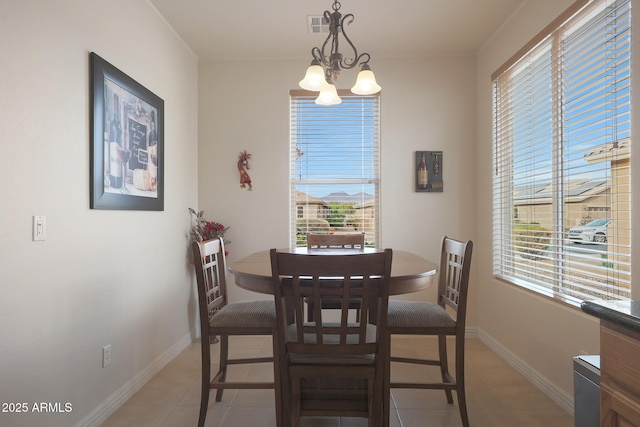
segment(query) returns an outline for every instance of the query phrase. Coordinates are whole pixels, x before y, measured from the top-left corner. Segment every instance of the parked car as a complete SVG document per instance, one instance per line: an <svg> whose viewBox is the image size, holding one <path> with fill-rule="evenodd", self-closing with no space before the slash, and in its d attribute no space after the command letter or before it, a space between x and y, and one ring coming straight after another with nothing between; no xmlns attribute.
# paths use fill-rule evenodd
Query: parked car
<svg viewBox="0 0 640 427"><path fill-rule="evenodd" d="M593 243L602 244L607 242L607 226L611 223L611 219L596 219L582 226L573 227L569 229L568 238L576 243Z"/></svg>

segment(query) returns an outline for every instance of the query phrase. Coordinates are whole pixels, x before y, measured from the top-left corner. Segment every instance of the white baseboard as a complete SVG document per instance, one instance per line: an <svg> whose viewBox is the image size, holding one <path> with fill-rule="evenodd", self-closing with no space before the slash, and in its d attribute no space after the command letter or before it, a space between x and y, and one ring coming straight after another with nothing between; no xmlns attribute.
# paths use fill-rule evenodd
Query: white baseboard
<svg viewBox="0 0 640 427"><path fill-rule="evenodd" d="M503 359L511 366L523 375L537 387L566 411L573 415L574 413L574 397L558 387L551 381L514 354L491 336L481 329L477 329L477 338Z"/></svg>
<svg viewBox="0 0 640 427"><path fill-rule="evenodd" d="M90 413L77 423L73 427L97 427L101 424L140 389L172 360L192 343L195 333L189 332L147 366L111 395Z"/></svg>
<svg viewBox="0 0 640 427"><path fill-rule="evenodd" d="M478 328L476 327L466 327L465 330L465 338L478 338Z"/></svg>

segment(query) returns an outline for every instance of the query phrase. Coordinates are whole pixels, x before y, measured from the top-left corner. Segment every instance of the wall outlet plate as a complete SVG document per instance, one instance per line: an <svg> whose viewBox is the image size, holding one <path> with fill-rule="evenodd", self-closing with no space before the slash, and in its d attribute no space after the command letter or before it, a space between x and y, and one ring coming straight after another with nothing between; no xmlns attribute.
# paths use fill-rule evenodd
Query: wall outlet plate
<svg viewBox="0 0 640 427"><path fill-rule="evenodd" d="M33 216L33 227L32 225L33 233L33 241L44 241L46 237L46 216Z"/></svg>
<svg viewBox="0 0 640 427"><path fill-rule="evenodd" d="M111 345L106 345L108 346L103 347L103 351L102 356L103 354L102 367L104 368L109 365L110 366L112 353L111 352Z"/></svg>

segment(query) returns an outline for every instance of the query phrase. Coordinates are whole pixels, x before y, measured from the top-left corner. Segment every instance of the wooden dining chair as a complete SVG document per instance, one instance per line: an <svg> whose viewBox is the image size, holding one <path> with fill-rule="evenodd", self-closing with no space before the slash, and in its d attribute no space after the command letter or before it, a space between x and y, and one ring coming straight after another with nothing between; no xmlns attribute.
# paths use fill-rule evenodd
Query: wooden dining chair
<svg viewBox="0 0 640 427"><path fill-rule="evenodd" d="M349 234L307 234L307 248L310 250L337 250L350 249L363 250L365 246L365 233L351 233ZM322 308L336 310L341 308L341 301L332 298L322 299ZM304 302L307 303L307 317L308 321L313 321L313 315L315 308L314 302L309 298ZM358 298L349 301L349 308L356 311L356 320L358 319L361 302Z"/></svg>
<svg viewBox="0 0 640 427"><path fill-rule="evenodd" d="M301 416L339 416L368 418L370 426L379 425L383 409L382 404L384 371L388 361L388 347L385 332L392 254L390 249L374 253L359 253L343 254L328 252L321 254L299 254L282 252L272 249L270 253L279 338L279 358L285 409L282 413L291 418L291 427L299 427ZM327 297L342 299L341 312L337 322L325 322L319 301ZM362 300L360 320L356 322L348 322L348 300L356 297ZM304 322L304 297L316 300L315 322Z"/></svg>
<svg viewBox="0 0 640 427"><path fill-rule="evenodd" d="M438 335L439 359L433 360L389 356L392 362L439 366L443 382L435 383L391 382L388 369L385 379L385 426L388 422L389 406L389 388L441 389L445 391L448 403L453 404L452 390L456 390L460 415L464 427L468 427L469 423L466 405L464 367L465 329L469 275L473 245L472 241L462 242L446 237L442 238L440 260L437 303L390 300L388 306L388 326L389 340L394 335ZM455 336L455 376L449 372L447 360L447 336Z"/></svg>
<svg viewBox="0 0 640 427"><path fill-rule="evenodd" d="M210 389L217 389L216 401L220 403L225 389L275 389L277 418L280 425L282 403L277 360L274 334L276 325L276 316L275 307L272 300L245 301L228 303L226 291L226 264L224 244L221 237L203 242L193 242L192 246L197 282L201 332L202 376L201 400L198 427L204 426L209 400ZM229 359L229 338L233 335L270 335L274 344L274 357L248 358ZM229 365L260 363L273 362L275 366L274 382L226 382L227 369ZM219 336L220 352L219 369L215 376L211 379L211 350L210 339Z"/></svg>

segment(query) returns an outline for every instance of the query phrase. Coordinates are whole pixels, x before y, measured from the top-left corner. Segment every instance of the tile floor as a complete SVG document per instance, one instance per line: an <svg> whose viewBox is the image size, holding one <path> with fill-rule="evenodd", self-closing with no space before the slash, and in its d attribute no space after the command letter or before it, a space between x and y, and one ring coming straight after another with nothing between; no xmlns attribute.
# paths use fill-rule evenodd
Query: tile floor
<svg viewBox="0 0 640 427"><path fill-rule="evenodd" d="M466 368L467 372L467 399L471 427L574 427L573 417L561 408L477 339L468 339L467 344ZM200 343L196 342L187 348L103 423L102 427L185 427L197 425L200 393ZM392 393L391 427L460 427L461 423L456 403L448 405L443 391L435 390L410 390L394 389ZM212 393L206 423L206 427L275 427L274 399L272 390L226 390L222 402L216 403ZM435 340L428 337L401 337L393 339L392 350L395 355L411 355L436 356ZM266 355L272 351L270 341L263 337L232 337L230 347L235 356ZM366 419L304 417L302 427L361 427L367 425ZM249 376L260 380L272 378L272 364L229 367L229 379ZM433 367L415 368L392 364L392 380L434 376L434 381L440 376ZM214 345L213 353L218 352Z"/></svg>

